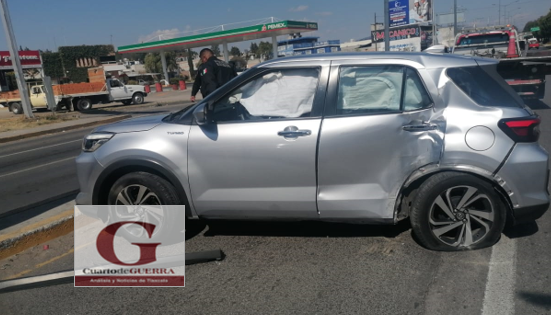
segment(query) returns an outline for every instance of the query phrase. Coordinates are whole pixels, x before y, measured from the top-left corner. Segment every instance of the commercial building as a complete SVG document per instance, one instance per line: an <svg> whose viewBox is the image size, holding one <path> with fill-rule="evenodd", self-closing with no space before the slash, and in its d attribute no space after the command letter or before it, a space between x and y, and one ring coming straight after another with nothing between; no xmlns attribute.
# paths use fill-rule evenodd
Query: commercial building
<svg viewBox="0 0 551 315"><path fill-rule="evenodd" d="M278 57L292 56L294 55L313 54L326 53L337 52L341 51L340 42L339 40L330 40L326 41L318 42L319 37L298 37L292 36L296 38L290 38L286 40L278 42Z"/></svg>

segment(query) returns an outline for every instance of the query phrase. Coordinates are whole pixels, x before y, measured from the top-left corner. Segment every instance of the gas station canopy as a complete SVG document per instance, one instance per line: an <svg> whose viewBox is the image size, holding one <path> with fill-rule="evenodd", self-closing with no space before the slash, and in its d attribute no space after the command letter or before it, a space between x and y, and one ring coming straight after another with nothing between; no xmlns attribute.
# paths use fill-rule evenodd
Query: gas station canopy
<svg viewBox="0 0 551 315"><path fill-rule="evenodd" d="M118 46L118 53L154 52L158 52L214 45L219 44L227 45L227 43L246 41L259 39L269 37L275 38L281 35L286 35L301 32L315 31L318 30L318 23L314 22L308 22L286 20L270 23L262 24L239 28L177 38L150 42L124 46ZM277 50L277 42L275 46Z"/></svg>

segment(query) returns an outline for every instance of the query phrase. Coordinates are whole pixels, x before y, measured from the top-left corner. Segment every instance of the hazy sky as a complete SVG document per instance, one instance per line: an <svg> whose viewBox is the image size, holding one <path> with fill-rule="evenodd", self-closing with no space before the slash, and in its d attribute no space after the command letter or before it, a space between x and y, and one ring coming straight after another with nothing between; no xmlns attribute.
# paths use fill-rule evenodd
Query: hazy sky
<svg viewBox="0 0 551 315"><path fill-rule="evenodd" d="M364 38L370 36L369 28L376 13L378 21L383 21L383 0L340 0L332 1L288 0L270 1L262 0L216 1L151 0L147 1L139 0L7 0L18 45L32 49L45 49L56 50L57 46L91 44L112 44L119 46L137 43L159 35L172 36L180 32L201 29L222 24L233 23L270 17L282 19L315 21L319 23L319 31L307 35L320 36L321 40L336 39L343 41ZM551 6L551 0L501 0L503 17L506 13L515 25L523 27L526 22L548 13ZM458 6L464 10L466 18L470 25L475 24L497 24L499 0L457 0ZM432 0L434 4L436 14L451 12L454 0ZM0 50L7 50L3 26L0 38ZM506 20L502 17L502 25Z"/></svg>

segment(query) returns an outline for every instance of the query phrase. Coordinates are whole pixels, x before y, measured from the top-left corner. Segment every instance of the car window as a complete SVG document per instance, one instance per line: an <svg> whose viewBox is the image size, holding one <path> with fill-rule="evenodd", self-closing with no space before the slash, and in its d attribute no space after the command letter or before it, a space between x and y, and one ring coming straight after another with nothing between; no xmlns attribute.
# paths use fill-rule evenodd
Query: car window
<svg viewBox="0 0 551 315"><path fill-rule="evenodd" d="M470 67L450 68L446 71L448 76L460 89L479 105L487 106L508 107L522 107L522 102L516 96L514 92L499 75L495 74L496 71L492 68L483 69L481 66L474 66Z"/></svg>
<svg viewBox="0 0 551 315"><path fill-rule="evenodd" d="M419 76L415 70L408 68L407 67L405 75L405 85L403 103L403 107L405 111L409 111L421 109L425 108L433 104Z"/></svg>
<svg viewBox="0 0 551 315"><path fill-rule="evenodd" d="M219 122L276 119L289 119L303 117L310 117L312 110L314 98L319 79L319 69L315 68L307 68L309 69L276 70L257 77L228 94L214 105L214 120Z"/></svg>
<svg viewBox="0 0 551 315"><path fill-rule="evenodd" d="M404 68L400 66L342 66L339 75L338 93L337 114L341 115L346 114L355 114L379 112L399 111L400 107Z"/></svg>

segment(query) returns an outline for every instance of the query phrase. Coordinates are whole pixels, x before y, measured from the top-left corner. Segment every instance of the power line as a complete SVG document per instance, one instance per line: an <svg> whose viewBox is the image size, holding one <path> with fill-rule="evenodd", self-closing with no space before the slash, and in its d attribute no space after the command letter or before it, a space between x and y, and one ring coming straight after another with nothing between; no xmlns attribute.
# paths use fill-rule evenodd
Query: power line
<svg viewBox="0 0 551 315"><path fill-rule="evenodd" d="M526 3L537 2L549 2L549 0L529 0L531 1L526 1L515 3L511 3L517 5L518 5ZM477 10L488 9L492 9L496 7L494 6L488 6L488 7L470 8L468 9L471 10Z"/></svg>

